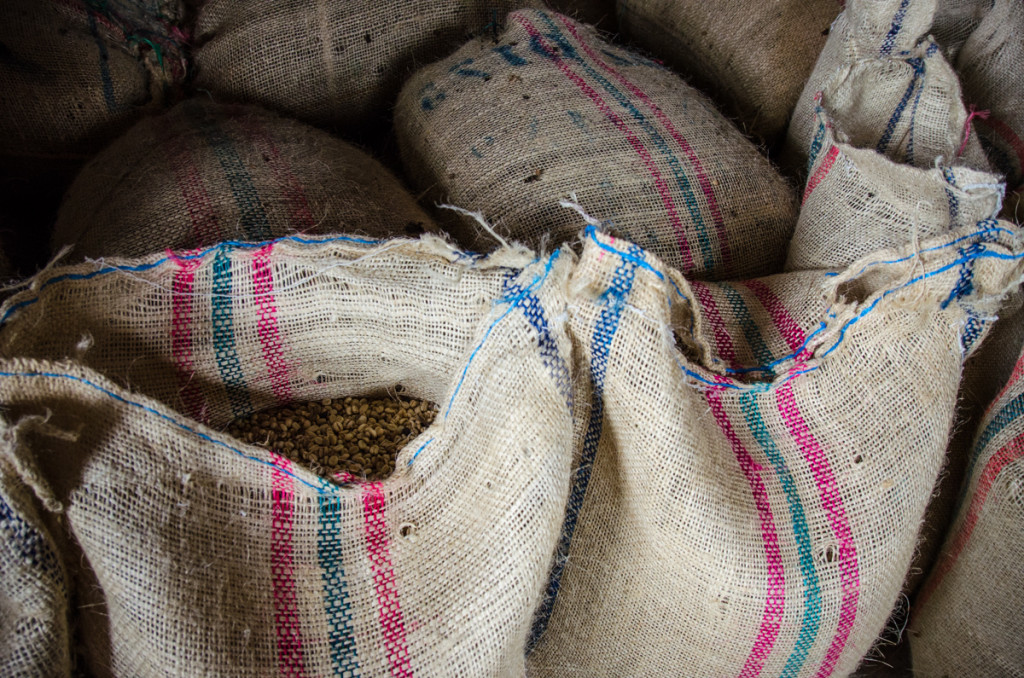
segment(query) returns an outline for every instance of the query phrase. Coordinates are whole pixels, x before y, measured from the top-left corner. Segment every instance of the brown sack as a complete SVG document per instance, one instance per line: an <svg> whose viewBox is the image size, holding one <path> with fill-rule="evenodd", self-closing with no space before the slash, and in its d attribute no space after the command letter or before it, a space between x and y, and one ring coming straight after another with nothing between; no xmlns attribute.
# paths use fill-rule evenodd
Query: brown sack
<svg viewBox="0 0 1024 678"><path fill-rule="evenodd" d="M286 238L256 245L224 244L205 252L92 262L48 270L2 308L0 394L4 418L14 426L50 411L47 431L21 427L21 436L0 446L0 460L15 454L35 467L38 492L62 501L75 545L66 558L86 566L78 591L100 599L76 612L89 669L101 676L283 676L310 675L521 677L532 612L539 603L565 506L576 421L588 402L584 388L574 397L565 292L574 257L570 251L539 259L526 250L505 250L487 258L467 256L434 236L371 245L349 238ZM383 482L329 481L271 451L236 440L222 431L231 420L271 406L348 395L384 396L397 390L441 406L435 422L399 452L395 472Z"/></svg>
<svg viewBox="0 0 1024 678"><path fill-rule="evenodd" d="M577 238L578 217L558 204L572 195L589 214L690 275L717 279L777 272L796 217L795 193L763 156L700 93L661 65L600 40L593 29L558 14L525 10L510 14L499 41L473 40L452 56L420 71L403 87L395 113L396 131L406 171L432 198L483 214L500 236L537 248L550 247ZM450 229L472 249L494 248L494 241L469 218Z"/></svg>
<svg viewBox="0 0 1024 678"><path fill-rule="evenodd" d="M388 0L371 2L287 0L208 0L199 8L196 23L196 86L222 97L261 105L322 126L343 126L368 123L386 116L407 74L419 64L442 57L472 34L497 35L500 20L511 10L524 5L537 5L540 0Z"/></svg>
<svg viewBox="0 0 1024 678"><path fill-rule="evenodd" d="M186 72L180 44L185 35L172 24L181 17L177 2L162 3L160 15L149 10L153 3L142 4L142 0L103 2L84 0L4 0L0 16L0 40L4 53L0 68L0 156L58 163L87 157L122 132L145 112L156 110L175 97Z"/></svg>
<svg viewBox="0 0 1024 678"><path fill-rule="evenodd" d="M877 249L898 247L999 216L1005 189L1000 176L987 171L988 165L961 99L956 76L934 43L926 42L897 59L856 59L843 64L823 87L816 102L816 129L808 144L807 177L799 219L789 248L786 270L840 268Z"/></svg>
<svg viewBox="0 0 1024 678"><path fill-rule="evenodd" d="M731 113L739 117L746 133L770 142L784 132L793 108L826 40L830 25L841 10L842 3L835 0L787 0L773 2L753 3L742 0L721 0L711 3L670 0L617 0L620 27L627 38L664 59L696 85L708 92Z"/></svg>
<svg viewBox="0 0 1024 678"><path fill-rule="evenodd" d="M985 228L965 229L910 247L873 253L837 275L818 272L822 309L813 323L805 299L810 272L794 273L803 283L784 287L773 276L764 286L736 285L741 301L721 304L639 247L589 230L586 247L570 282L570 326L581 351L576 368L593 382L593 405L574 473L566 520L545 602L538 615L528 667L530 676L846 676L854 670L882 630L897 599L915 547L915 536L944 457L964 357L971 352L962 330L970 315L990 315L1024 271L1024 241L1005 231L992 234ZM738 344L759 333L773 377L751 374ZM965 257L960 247L975 245Z"/></svg>
<svg viewBox="0 0 1024 678"><path fill-rule="evenodd" d="M959 491L959 508L937 563L917 598L909 636L914 659L914 673L925 678L942 678L946 676L1023 676L1024 670L1024 569L1020 566L1024 559L1024 354L1021 355L1006 386L991 405L977 430L969 460L966 481Z"/></svg>
<svg viewBox="0 0 1024 678"><path fill-rule="evenodd" d="M963 86L965 100L978 111L976 126L994 166L1004 174L1010 190L1024 191L1024 74L1024 4L1014 0L995 0L975 29L966 40L957 55L955 65Z"/></svg>
<svg viewBox="0 0 1024 678"><path fill-rule="evenodd" d="M350 233L375 238L436 232L436 227L399 182L383 165L353 146L313 127L252 107L216 105L202 98L186 101L165 114L145 119L85 166L66 195L54 227L53 251L72 244L74 257L137 256L167 249L178 250L209 246L224 240L254 241L292 234Z"/></svg>
<svg viewBox="0 0 1024 678"><path fill-rule="evenodd" d="M12 678L37 678L43 676L71 676L69 627L69 589L66 571L57 546L42 518L31 489L19 479L17 469L18 455L0 460L0 674ZM0 424L0 446L8 450L20 433L13 427ZM27 418L21 425L21 429L44 429L47 425L45 417Z"/></svg>

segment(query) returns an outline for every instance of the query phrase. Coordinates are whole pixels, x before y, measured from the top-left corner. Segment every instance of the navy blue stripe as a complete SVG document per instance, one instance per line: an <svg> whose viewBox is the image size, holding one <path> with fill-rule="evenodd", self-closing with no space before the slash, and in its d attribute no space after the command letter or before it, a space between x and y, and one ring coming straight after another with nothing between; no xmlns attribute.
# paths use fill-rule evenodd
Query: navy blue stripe
<svg viewBox="0 0 1024 678"><path fill-rule="evenodd" d="M538 349L542 362L548 369L549 373L555 381L558 390L565 400L570 412L573 407L573 399L572 384L569 368L558 349L556 341L550 332L549 325L542 305L538 297L526 288L514 282L517 272L511 270L503 283L503 290L507 298L520 297L518 305L528 322L538 333Z"/></svg>
<svg viewBox="0 0 1024 678"><path fill-rule="evenodd" d="M556 601L575 529L585 498L603 428L604 406L603 392L611 345L618 328L625 302L631 292L637 268L637 261L643 262L644 251L636 245L631 245L628 251L631 258L624 258L616 270L609 288L601 297L604 307L598 319L592 336L590 370L593 387L593 403L585 436L579 465L574 473L561 536L556 549L555 557L547 588L535 618L527 651L532 651L540 641L547 628Z"/></svg>
<svg viewBox="0 0 1024 678"><path fill-rule="evenodd" d="M87 10L88 23L90 31L99 51L101 84L105 102L109 112L117 112L119 108L115 95L112 78L109 67L109 53L105 42L99 33L98 26L95 15L91 10Z"/></svg>
<svg viewBox="0 0 1024 678"><path fill-rule="evenodd" d="M924 61L920 58L907 59L907 63L912 66L914 70L914 74L908 87L887 124L885 130L876 147L877 152L884 154L894 134L896 128L907 106L917 87L919 81L924 74Z"/></svg>
<svg viewBox="0 0 1024 678"><path fill-rule="evenodd" d="M883 40L880 52L880 56L888 56L892 51L895 45L895 39L901 29L911 0L902 0L901 4L893 18L890 30Z"/></svg>

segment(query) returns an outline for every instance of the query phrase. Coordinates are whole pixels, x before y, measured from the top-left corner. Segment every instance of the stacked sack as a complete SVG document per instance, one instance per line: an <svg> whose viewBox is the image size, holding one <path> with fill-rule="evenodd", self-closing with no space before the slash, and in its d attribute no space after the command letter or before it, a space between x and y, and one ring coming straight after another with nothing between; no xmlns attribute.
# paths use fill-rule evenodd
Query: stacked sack
<svg viewBox="0 0 1024 678"><path fill-rule="evenodd" d="M528 669L533 676L598 675L849 675L873 645L898 598L915 549L915 537L944 458L965 354L961 329L971 316L993 314L1024 269L1024 241L992 221L912 245L874 253L840 272L792 273L790 285L774 277L730 284L694 284L637 246L592 230L570 284L570 327L581 349L576 370L592 380L593 400L575 467L563 531L546 596L535 623ZM825 298L815 318L806 307L809 287ZM764 356L765 364L751 366L744 342Z"/></svg>
<svg viewBox="0 0 1024 678"><path fill-rule="evenodd" d="M751 142L714 108L709 99L663 66L601 40L593 29L558 14L523 10L508 15L506 30L496 40L474 39L451 56L418 72L404 86L395 111L395 127L406 172L432 199L470 208L491 222L497 235L541 250L575 239L579 229L575 215L557 204L571 194L587 213L689 275L717 279L758 275L777 271L796 218L795 193ZM494 248L494 238L469 219L449 226L455 236L474 249Z"/></svg>
<svg viewBox="0 0 1024 678"><path fill-rule="evenodd" d="M134 0L6 0L0 30L5 55L0 63L0 83L4 92L0 100L0 156L9 162L57 165L89 156L130 126L137 118L174 100L187 73L182 50L186 36L178 26L184 13L180 2L169 0L157 3Z"/></svg>
<svg viewBox="0 0 1024 678"><path fill-rule="evenodd" d="M252 106L221 105L202 98L188 100L162 115L147 118L93 159L78 176L66 194L52 236L53 252L72 244L74 257L139 256L166 249L186 250L232 240L255 241L293 234L346 233L378 238L436 232L436 226L393 175L382 164L354 146L317 129Z"/></svg>
<svg viewBox="0 0 1024 678"><path fill-rule="evenodd" d="M408 71L421 63L440 58L471 34L496 35L500 21L510 11L521 6L538 6L540 0L387 0L383 2L340 2L208 0L199 6L196 20L194 56L197 70L195 85L225 99L259 104L321 126L346 126L366 124L386 116Z"/></svg>
<svg viewBox="0 0 1024 678"><path fill-rule="evenodd" d="M556 253L540 260L524 250L504 250L487 259L467 256L434 237L373 243L340 236L219 245L204 251L50 269L3 306L0 340L0 397L5 412L0 462L6 484L29 486L51 511L58 511L73 542L63 554L80 596L74 617L86 666L98 675L414 675L521 676L532 613L538 604L566 502L575 421L588 397L574 397L565 292L574 256ZM441 404L438 420L400 452L394 474L384 482L332 483L276 454L222 433L229 421L269 406L344 395L384 394L398 385L409 395ZM44 631L55 656L68 635L62 579L29 570L46 590L16 592L39 608L25 607L23 632L0 638L7 660L39 653ZM27 528L15 527L4 548L44 552L46 540ZM4 593L13 590L11 576L4 568Z"/></svg>
<svg viewBox="0 0 1024 678"><path fill-rule="evenodd" d="M1007 383L991 404L976 433L965 484L960 489L958 510L936 565L917 598L910 635L916 674L924 676L979 675L1021 675L1024 659L1020 638L1024 630L1021 562L1024 552L1021 527L1024 522L1024 357L1022 352Z"/></svg>
<svg viewBox="0 0 1024 678"><path fill-rule="evenodd" d="M772 142L784 132L792 111L829 33L830 25L844 5L836 0L788 0L765 3L725 0L713 4L664 0L617 0L620 27L626 37L656 54L663 55L669 65L679 70L706 91L712 92L725 109L738 117L748 134Z"/></svg>

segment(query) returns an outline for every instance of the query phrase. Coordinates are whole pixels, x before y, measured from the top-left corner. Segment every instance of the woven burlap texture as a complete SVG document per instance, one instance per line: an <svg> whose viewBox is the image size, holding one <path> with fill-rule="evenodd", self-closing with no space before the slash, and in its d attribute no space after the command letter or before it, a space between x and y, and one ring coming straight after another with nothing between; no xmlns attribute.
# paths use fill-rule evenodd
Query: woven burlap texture
<svg viewBox="0 0 1024 678"><path fill-rule="evenodd" d="M404 86L396 108L395 125L406 172L431 198L483 213L501 236L538 249L577 239L578 217L558 204L571 195L590 215L691 275L718 279L747 277L778 271L797 215L794 191L748 140L712 106L708 98L661 65L601 40L591 28L554 13L523 11L510 14L499 41L473 40L449 58L418 71ZM494 240L469 218L450 228L469 248L493 249Z"/></svg>
<svg viewBox="0 0 1024 678"><path fill-rule="evenodd" d="M210 0L199 7L196 23L196 86L232 100L256 103L318 125L343 126L373 122L390 110L403 81L414 68L444 56L472 34L496 34L499 22L508 12L522 6L540 6L540 0L389 0L373 2L342 2L295 0Z"/></svg>
<svg viewBox="0 0 1024 678"><path fill-rule="evenodd" d="M106 603L76 611L86 647L109 647L109 658L89 656L89 668L99 675L402 675L521 676L532 612L538 603L564 511L574 436L572 410L586 404L586 393L574 401L569 371L571 348L565 322L566 280L575 257L570 252L537 260L529 252L507 250L485 259L466 256L435 238L370 245L337 237L312 243L287 239L252 247L221 246L198 254L90 263L48 271L4 307L3 356L0 395L9 422L50 412L49 426L74 436L35 436L27 440L48 492L64 503L70 532L95 576ZM438 420L399 454L396 473L385 482L337 486L267 450L235 441L219 431L234 417L281 402L376 393L397 389L440 404Z"/></svg>
<svg viewBox="0 0 1024 678"><path fill-rule="evenodd" d="M807 144L807 179L799 218L788 253L786 270L842 267L877 249L897 247L998 216L1004 195L1002 177L965 158L970 146L982 153L961 100L956 75L932 42L913 48L908 57L897 59L860 59L842 65L819 94L816 106L816 127Z"/></svg>
<svg viewBox="0 0 1024 678"><path fill-rule="evenodd" d="M56 544L43 520L30 488L20 481L10 449L18 444L19 430L0 423L0 564L0 674L14 678L34 678L40 676L70 676L69 607L69 591L66 572ZM42 418L25 422L28 427L44 425Z"/></svg>
<svg viewBox="0 0 1024 678"><path fill-rule="evenodd" d="M64 198L51 239L54 252L73 244L73 257L139 256L168 249L179 250L210 246L225 240L258 241L291 234L347 233L376 238L436 232L436 226L397 179L382 164L354 146L306 124L278 116L254 106L224 106L200 97L184 102L163 115L146 118L90 162L77 177Z"/></svg>
<svg viewBox="0 0 1024 678"><path fill-rule="evenodd" d="M810 147L818 125L817 104L819 94L834 80L856 76L871 86L849 91L857 98L843 107L858 115L857 126L876 135L875 143L885 134L890 140L880 151L891 159L906 162L920 168L929 168L940 155L944 164L987 170L989 165L972 125L968 126L968 113L956 105L961 97L956 76L930 59L937 49L927 32L935 14L936 0L852 0L833 25L825 46L802 92L790 122L783 154L784 164L796 171L805 171ZM959 134L952 153L945 151L955 133ZM965 127L969 133L966 145L961 148Z"/></svg>
<svg viewBox="0 0 1024 678"><path fill-rule="evenodd" d="M536 647L527 660L531 676L597 676L848 675L871 647L898 598L923 512L942 462L956 399L969 313L992 313L1008 286L1021 276L1024 242L993 221L909 248L880 252L827 279L822 327L807 335L788 314L785 300L762 293L759 299L791 346L789 359L777 365L775 381L750 384L735 378L709 346L680 352L676 336L721 322L703 308L695 318L689 310L695 292L684 278L635 245L592 232L570 283L570 326L580 349L577 370L590 373L594 394L590 420L576 467L559 554L535 628ZM718 324L722 334L742 333L743 316ZM971 257L959 252L965 242L978 245ZM960 285L961 276L969 274L973 288Z"/></svg>
<svg viewBox="0 0 1024 678"><path fill-rule="evenodd" d="M1018 290L1003 306L983 342L965 363L958 399L956 418L947 448L946 463L926 512L919 536L914 562L903 587L910 596L917 590L934 564L955 517L958 499L971 456L974 437L989 406L1007 383L1013 371L1016 360L1024 349L1024 291Z"/></svg>
<svg viewBox="0 0 1024 678"><path fill-rule="evenodd" d="M620 26L625 37L662 58L691 82L708 92L732 114L738 116L746 133L771 141L785 132L790 115L826 41L830 25L842 9L835 0L786 0L782 2L752 3L741 0L725 0L713 4L667 0L618 0L617 5Z"/></svg>
<svg viewBox="0 0 1024 678"><path fill-rule="evenodd" d="M959 50L954 63L961 80L966 101L981 111L976 119L978 132L982 137L994 166L1004 173L1011 189L1024 189L1024 78L1020 77L1024 68L1024 5L1012 0L996 0L987 4L987 12Z"/></svg>
<svg viewBox="0 0 1024 678"><path fill-rule="evenodd" d="M186 73L181 48L182 33L171 22L180 17L179 3L165 2L163 15L150 11L154 4L139 1L91 2L84 0L5 0L0 28L0 41L4 46L4 57L0 64L0 86L5 91L0 101L0 155L49 159L55 162L84 157L97 151L127 128L145 112L157 110L174 97Z"/></svg>
<svg viewBox="0 0 1024 678"><path fill-rule="evenodd" d="M1024 521L1024 354L1022 354L1005 388L992 403L978 428L970 458L968 480L959 492L959 508L938 561L917 600L909 636L914 659L915 675L931 678L965 675L1024 676L1024 645L1020 642L1024 629L1024 541L1021 527Z"/></svg>

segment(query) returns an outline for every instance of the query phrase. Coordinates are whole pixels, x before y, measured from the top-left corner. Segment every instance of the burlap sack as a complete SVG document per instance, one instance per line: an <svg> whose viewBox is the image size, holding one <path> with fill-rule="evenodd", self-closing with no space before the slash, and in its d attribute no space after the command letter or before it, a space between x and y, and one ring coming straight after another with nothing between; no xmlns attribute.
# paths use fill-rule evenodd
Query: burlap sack
<svg viewBox="0 0 1024 678"><path fill-rule="evenodd" d="M572 193L587 212L693 276L715 278L744 277L778 271L796 216L795 195L765 158L697 91L660 65L600 40L593 29L556 14L522 10L509 15L506 29L498 42L474 40L447 59L419 71L403 88L395 113L396 130L406 172L432 197L483 213L499 235L537 248L552 247L578 236L578 217L558 204ZM494 241L469 219L454 232L474 249L494 248Z"/></svg>
<svg viewBox="0 0 1024 678"><path fill-rule="evenodd" d="M312 127L253 107L221 106L200 98L186 101L165 114L147 118L85 166L65 196L54 230L52 250L74 244L74 257L138 256L167 249L175 250L209 246L224 240L262 240L289 234L350 233L375 238L436 232L436 226L399 182L383 165L353 146Z"/></svg>
<svg viewBox="0 0 1024 678"><path fill-rule="evenodd" d="M567 15L578 21L592 25L604 31L611 32L617 32L617 14L615 0L547 0L546 5L556 12ZM524 4L520 6L528 6Z"/></svg>
<svg viewBox="0 0 1024 678"><path fill-rule="evenodd" d="M521 676L532 611L538 605L565 508L573 441L573 413L587 398L573 399L565 308L565 285L574 258L571 252L538 260L524 250L472 258L430 237L371 246L343 238L316 241L285 239L251 247L226 244L204 252L50 269L5 305L0 341L5 358L0 369L0 402L9 423L50 410L49 426L67 434L55 437L27 430L18 442L40 477L40 490L65 503L68 527L98 583L106 604L79 611L84 646L109 648L109 668L90 654L90 668L101 675L397 675ZM350 394L382 394L395 388L440 404L437 421L399 454L396 473L385 482L335 485L275 454L218 432L234 417L274 404ZM36 358L70 356L60 363Z"/></svg>
<svg viewBox="0 0 1024 678"><path fill-rule="evenodd" d="M0 69L0 157L41 159L57 163L84 157L95 152L123 131L144 112L156 109L174 97L186 73L180 44L185 35L171 23L181 18L179 3L172 1L157 3L129 0L99 2L91 0L4 0L0 15L0 43L4 46Z"/></svg>
<svg viewBox="0 0 1024 678"><path fill-rule="evenodd" d="M742 126L748 134L770 141L783 134L794 106L826 40L830 25L842 9L842 3L835 0L784 0L780 2L752 3L741 0L708 3L667 0L617 0L617 10L621 29L627 38L664 59L696 85L708 92L729 112L739 117Z"/></svg>
<svg viewBox="0 0 1024 678"><path fill-rule="evenodd" d="M897 247L999 216L1005 188L1001 176L987 172L981 149L961 100L956 76L934 43L929 42L912 49L910 57L895 59L856 59L843 65L820 93L816 105L817 126L808 146L807 179L799 218L788 253L786 270L840 268L877 249ZM889 95L901 92L895 103Z"/></svg>
<svg viewBox="0 0 1024 678"><path fill-rule="evenodd" d="M1024 4L1014 0L997 0L985 4L990 8L959 50L955 64L962 83L965 99L981 111L977 119L977 127L994 166L1004 174L1011 189L1024 190L1024 67Z"/></svg>
<svg viewBox="0 0 1024 678"><path fill-rule="evenodd" d="M903 590L910 596L916 591L934 564L955 516L958 496L964 483L973 445L973 440L987 409L1010 378L1017 359L1024 348L1024 291L1018 290L1004 305L997 318L977 319L978 322L993 323L984 341L966 362L961 382L955 422L947 448L946 463L927 509L918 539L916 554Z"/></svg>
<svg viewBox="0 0 1024 678"><path fill-rule="evenodd" d="M521 6L540 6L540 0L388 0L372 2L309 2L305 0L208 0L199 8L196 23L196 86L232 100L257 103L318 125L337 126L367 123L386 115L410 69L446 55L471 34L497 35L498 24L509 11Z"/></svg>
<svg viewBox="0 0 1024 678"><path fill-rule="evenodd" d="M33 501L32 491L18 479L16 471L5 460L0 462L0 674L13 678L37 678L43 676L71 676L68 617L69 593L66 572L56 546ZM0 434L4 448L10 444L16 433L4 425ZM26 421L22 426L33 427L45 426L43 418Z"/></svg>
<svg viewBox="0 0 1024 678"><path fill-rule="evenodd" d="M857 126L876 135L876 143L885 138L887 142L878 150L894 160L900 160L919 167L930 167L930 160L942 155L946 164L952 164L954 156L963 165L976 169L988 169L987 161L965 113L960 111L956 76L940 64L936 46L926 35L935 15L936 0L852 0L833 25L825 46L801 94L789 125L784 153L784 164L796 171L805 171L818 126L817 105L819 94L833 81L841 82L853 77L871 85L849 90L853 99L847 107L858 116ZM959 134L953 155L946 151L953 133ZM965 131L968 143L962 145ZM920 130L926 124L929 132Z"/></svg>
<svg viewBox="0 0 1024 678"><path fill-rule="evenodd" d="M1023 353L1006 387L990 407L977 432L970 462L968 480L960 494L961 504L938 561L917 599L909 637L914 658L915 675L939 678L943 676L1024 676L1024 570L1020 567L1024 554L1024 419L1024 359Z"/></svg>
<svg viewBox="0 0 1024 678"><path fill-rule="evenodd" d="M589 423L576 469L555 568L534 630L538 643L527 661L531 676L650 676L821 676L850 674L880 632L898 596L922 515L943 458L963 359L974 338L964 331L970 315L991 312L1010 282L1016 283L1024 267L1024 243L990 224L974 232L963 230L915 248L880 252L827 279L822 327L809 334L788 311L790 300L763 293L756 297L775 327L756 330L783 334L790 356L774 366L774 382L740 379L726 371L721 341L716 364L709 345L692 357L677 348L678 336L716 324L724 336L739 336L747 319L728 308L695 307L696 290L680 275L634 245L592 232L570 283L570 326L581 349L578 369L590 373L594 393Z"/></svg>

